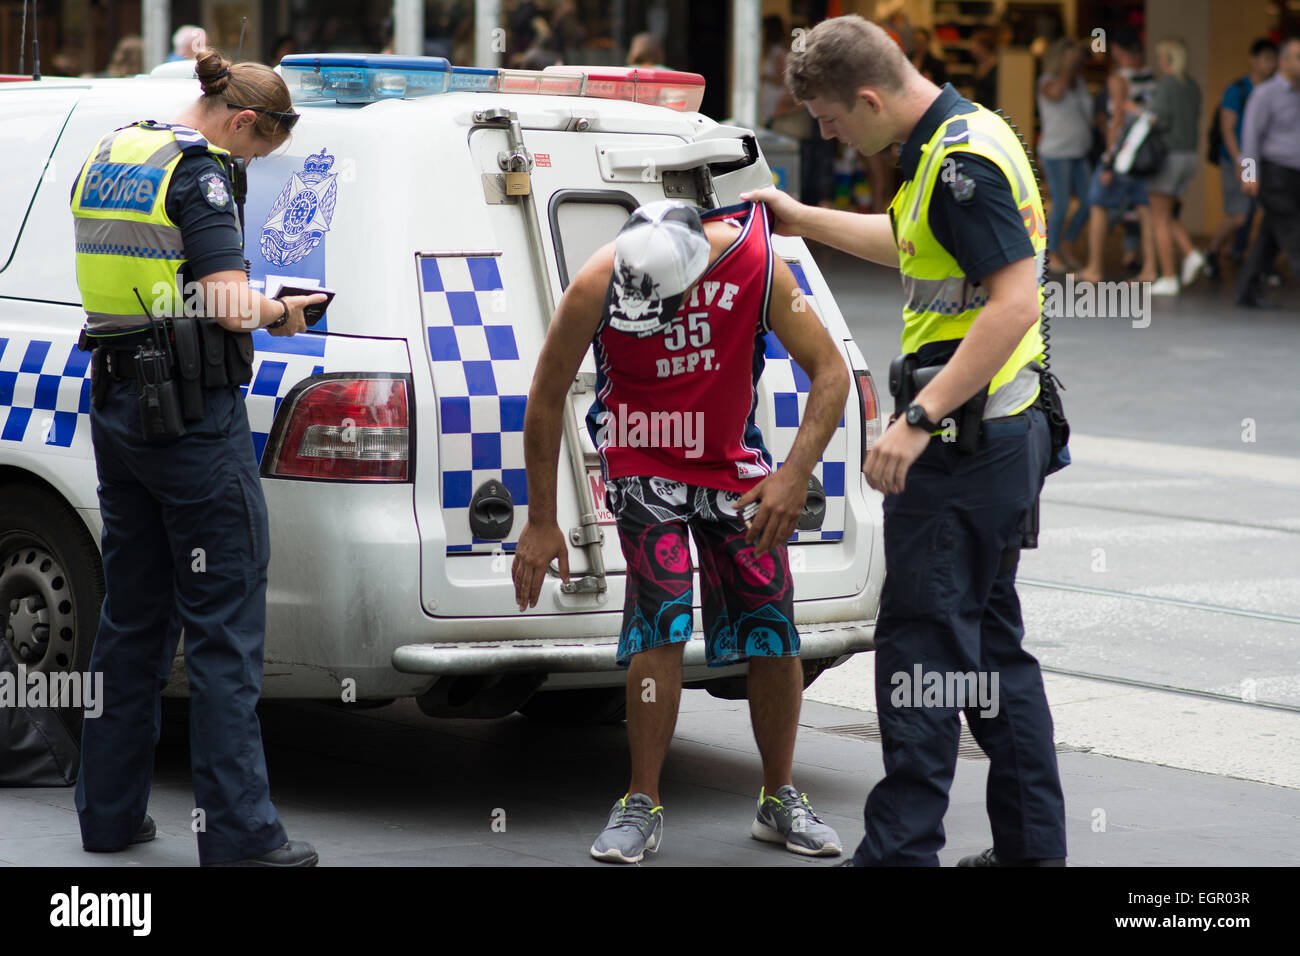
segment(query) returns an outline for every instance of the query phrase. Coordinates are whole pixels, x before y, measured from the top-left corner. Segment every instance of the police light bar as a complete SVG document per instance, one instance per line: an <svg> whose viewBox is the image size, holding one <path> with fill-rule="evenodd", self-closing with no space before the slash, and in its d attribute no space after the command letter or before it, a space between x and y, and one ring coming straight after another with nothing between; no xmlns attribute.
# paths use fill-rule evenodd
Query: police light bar
<svg viewBox="0 0 1300 956"><path fill-rule="evenodd" d="M561 71L580 72L585 78L582 96L588 97L619 99L660 106L686 112L698 111L704 95L705 81L702 75L671 70L635 67L547 67L544 72Z"/></svg>
<svg viewBox="0 0 1300 956"><path fill-rule="evenodd" d="M335 102L349 104L366 104L389 98L406 98L452 92L486 92L619 99L685 111L698 111L706 86L702 75L662 69L557 66L538 71L452 67L445 58L365 54L296 54L283 57L279 67L295 104Z"/></svg>
<svg viewBox="0 0 1300 956"><path fill-rule="evenodd" d="M295 103L330 102L364 104L384 99L440 94L447 90L451 67L447 59L439 57L408 57L386 54L294 54L283 57L280 64L283 78Z"/></svg>

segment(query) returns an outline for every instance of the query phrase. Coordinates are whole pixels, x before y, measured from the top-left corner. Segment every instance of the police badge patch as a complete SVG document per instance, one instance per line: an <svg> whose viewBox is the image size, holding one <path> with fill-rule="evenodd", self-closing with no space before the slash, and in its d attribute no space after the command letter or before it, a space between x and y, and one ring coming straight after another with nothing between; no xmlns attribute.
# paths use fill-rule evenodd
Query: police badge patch
<svg viewBox="0 0 1300 956"><path fill-rule="evenodd" d="M972 200L975 193L976 184L973 179L958 167L958 171L948 184L954 200L959 203L966 204Z"/></svg>
<svg viewBox="0 0 1300 956"><path fill-rule="evenodd" d="M301 173L293 173L272 206L262 231L260 246L262 254L268 262L281 266L293 264L303 259L317 247L330 227L337 197L337 174L328 173L336 159L322 148L320 152L310 155L304 162Z"/></svg>
<svg viewBox="0 0 1300 956"><path fill-rule="evenodd" d="M220 210L229 209L230 195L225 179L217 172L208 172L200 176L198 181L205 200L214 208Z"/></svg>

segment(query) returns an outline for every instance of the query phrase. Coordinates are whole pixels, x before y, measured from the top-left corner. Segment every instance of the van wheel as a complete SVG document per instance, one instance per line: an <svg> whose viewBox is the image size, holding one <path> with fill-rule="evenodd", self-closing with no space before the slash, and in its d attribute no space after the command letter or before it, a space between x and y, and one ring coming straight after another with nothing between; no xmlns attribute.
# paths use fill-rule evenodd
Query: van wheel
<svg viewBox="0 0 1300 956"><path fill-rule="evenodd" d="M87 672L104 592L103 572L98 548L80 520L61 499L42 489L13 484L0 490L0 629L14 663L24 664L28 672ZM70 732L79 740L82 715L80 706L56 711Z"/></svg>
<svg viewBox="0 0 1300 956"><path fill-rule="evenodd" d="M526 703L519 707L519 711L531 719L544 723L564 723L597 725L618 723L625 719L626 713L625 687L589 688L535 693Z"/></svg>

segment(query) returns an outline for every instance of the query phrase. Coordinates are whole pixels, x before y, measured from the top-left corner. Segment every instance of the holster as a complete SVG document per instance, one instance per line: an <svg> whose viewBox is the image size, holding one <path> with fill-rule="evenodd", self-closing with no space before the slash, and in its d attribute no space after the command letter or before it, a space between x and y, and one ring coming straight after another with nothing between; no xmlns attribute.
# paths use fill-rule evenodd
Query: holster
<svg viewBox="0 0 1300 956"><path fill-rule="evenodd" d="M943 364L918 367L918 357L916 353L906 353L895 358L891 363L889 375L890 390L895 400L894 418L902 416L915 397L944 368ZM956 448L963 454L972 454L977 446L984 409L987 401L987 387L980 390L956 410L944 418L952 418L956 426Z"/></svg>
<svg viewBox="0 0 1300 956"><path fill-rule="evenodd" d="M200 421L204 416L203 367L201 344L200 319L193 317L175 318L173 322L175 368L179 387L181 407L184 422Z"/></svg>
<svg viewBox="0 0 1300 956"><path fill-rule="evenodd" d="M107 354L103 349L94 348L91 354L91 404L96 409L102 409L107 395L110 376L107 366Z"/></svg>
<svg viewBox="0 0 1300 956"><path fill-rule="evenodd" d="M1072 462L1068 449L1070 428L1059 393L1065 388L1053 373L1044 369L1036 362L1031 365L1039 372L1040 382L1040 393L1034 404L1043 411L1048 423L1051 447L1051 457L1047 471L1048 475L1060 470Z"/></svg>
<svg viewBox="0 0 1300 956"><path fill-rule="evenodd" d="M227 378L230 385L242 385L251 382L254 351L254 346L251 332L226 333L226 346L225 350Z"/></svg>
<svg viewBox="0 0 1300 956"><path fill-rule="evenodd" d="M200 342L203 387L226 387L246 384L251 381L254 349L251 332L230 332L212 320L197 320Z"/></svg>

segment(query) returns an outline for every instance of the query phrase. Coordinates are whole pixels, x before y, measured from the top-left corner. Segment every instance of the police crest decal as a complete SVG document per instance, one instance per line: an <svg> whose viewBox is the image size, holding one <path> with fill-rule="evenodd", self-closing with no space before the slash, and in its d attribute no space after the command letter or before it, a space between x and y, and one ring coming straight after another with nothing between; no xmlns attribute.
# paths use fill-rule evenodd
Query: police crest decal
<svg viewBox="0 0 1300 956"><path fill-rule="evenodd" d="M337 175L329 172L336 159L322 148L320 152L310 155L304 162L301 172L293 173L272 206L262 229L260 247L266 261L279 266L286 266L302 260L318 245L330 227L337 197Z"/></svg>

